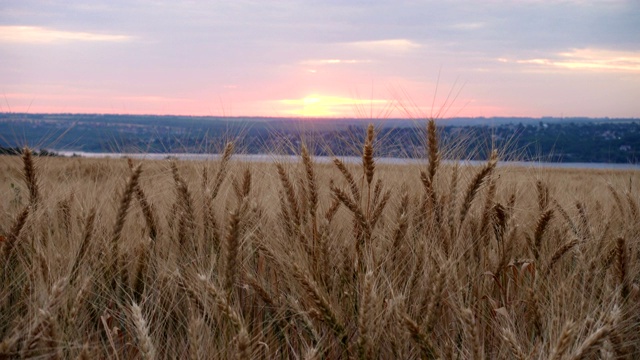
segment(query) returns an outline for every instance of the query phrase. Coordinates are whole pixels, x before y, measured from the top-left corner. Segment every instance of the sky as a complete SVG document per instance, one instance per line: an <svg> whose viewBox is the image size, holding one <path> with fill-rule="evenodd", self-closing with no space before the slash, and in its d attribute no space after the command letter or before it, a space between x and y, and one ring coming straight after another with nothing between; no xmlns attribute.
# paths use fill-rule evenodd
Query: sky
<svg viewBox="0 0 640 360"><path fill-rule="evenodd" d="M640 117L640 0L487 0L418 0L331 0L323 1L279 0L189 1L115 0L107 1L29 0L0 0L0 112L154 114L231 116L392 118L525 116L530 117Z"/></svg>

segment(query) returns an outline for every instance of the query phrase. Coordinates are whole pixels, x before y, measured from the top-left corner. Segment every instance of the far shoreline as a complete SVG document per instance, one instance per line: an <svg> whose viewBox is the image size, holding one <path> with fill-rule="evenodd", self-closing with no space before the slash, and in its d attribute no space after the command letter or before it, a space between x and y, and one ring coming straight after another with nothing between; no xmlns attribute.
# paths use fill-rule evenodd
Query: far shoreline
<svg viewBox="0 0 640 360"><path fill-rule="evenodd" d="M221 154L183 153L120 153L90 152L63 150L51 150L56 154L63 157L104 158L132 158L137 159L160 160L170 159L203 161L208 160L217 160ZM628 170L640 170L640 164L604 163L564 162L520 161L499 161L498 166L506 166L538 168L575 169ZM234 154L233 158L240 161L266 163L275 161L286 162L295 162L300 160L299 155L261 154ZM427 160L418 158L401 158L379 157L375 162L383 164L411 165L427 164ZM340 159L348 163L360 163L362 158L353 156L339 156ZM327 156L313 156L314 161L318 163L331 163L333 157ZM480 160L460 160L461 164L476 166L487 162ZM453 163L455 160L445 160L444 163Z"/></svg>

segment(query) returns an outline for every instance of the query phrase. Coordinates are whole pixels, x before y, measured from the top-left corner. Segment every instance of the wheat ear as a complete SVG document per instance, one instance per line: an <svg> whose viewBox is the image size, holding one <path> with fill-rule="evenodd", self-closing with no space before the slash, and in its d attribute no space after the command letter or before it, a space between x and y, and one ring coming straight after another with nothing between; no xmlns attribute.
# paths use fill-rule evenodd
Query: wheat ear
<svg viewBox="0 0 640 360"><path fill-rule="evenodd" d="M405 313L401 313L401 319L410 335L413 340L417 343L420 348L423 358L428 359L435 359L437 358L434 346L433 345L426 334L422 330L418 324L413 320Z"/></svg>
<svg viewBox="0 0 640 360"><path fill-rule="evenodd" d="M401 196L401 200L400 205L397 212L397 221L396 219L397 226L394 230L392 237L392 244L391 248L392 264L397 264L398 256L403 242L406 236L408 228L408 215L409 199L409 195L406 189L404 189Z"/></svg>
<svg viewBox="0 0 640 360"><path fill-rule="evenodd" d="M96 208L94 206L89 212L85 224L81 245L79 250L75 258L69 277L69 282L72 286L74 284L77 278L80 265L84 259L85 255L86 255L93 232L95 221L96 212Z"/></svg>
<svg viewBox="0 0 640 360"><path fill-rule="evenodd" d="M573 322L569 321L564 325L563 330L549 358L551 360L560 360L568 350L572 340L575 327Z"/></svg>
<svg viewBox="0 0 640 360"><path fill-rule="evenodd" d="M541 247L543 236L548 227L548 225L551 220L553 216L553 209L548 209L541 214L538 219L536 225L534 232L533 252L537 261L540 257Z"/></svg>
<svg viewBox="0 0 640 360"><path fill-rule="evenodd" d="M142 357L147 360L154 360L156 357L156 351L150 336L149 329L146 321L143 316L141 308L133 301L130 307L133 321L135 326L135 331L139 346Z"/></svg>
<svg viewBox="0 0 640 360"><path fill-rule="evenodd" d="M211 194L211 199L215 199L217 196L221 186L226 176L227 168L233 154L235 146L233 142L228 142L226 145L221 158L220 166L216 174Z"/></svg>
<svg viewBox="0 0 640 360"><path fill-rule="evenodd" d="M549 201L549 189L541 180L537 180L539 181L536 181L536 186L538 198L538 205L540 212L544 212L547 209Z"/></svg>
<svg viewBox="0 0 640 360"><path fill-rule="evenodd" d="M75 359L78 360L89 360L94 358L94 355L93 357L89 348L89 344L85 342L82 347Z"/></svg>
<svg viewBox="0 0 640 360"><path fill-rule="evenodd" d="M207 279L206 275L198 274L198 280L204 285L208 292L214 299L219 310L228 318L235 328L239 330L244 328L244 322L240 316L231 306L213 283Z"/></svg>
<svg viewBox="0 0 640 360"><path fill-rule="evenodd" d="M601 344L610 333L611 331L611 326L607 323L594 332L586 339L583 342L576 351L571 358L573 360L581 360L587 358L591 352L601 345Z"/></svg>
<svg viewBox="0 0 640 360"><path fill-rule="evenodd" d="M629 207L629 214L632 221L636 221L636 222L640 221L640 210L638 204L634 198L633 197L631 191L630 191L626 193L626 197Z"/></svg>
<svg viewBox="0 0 640 360"><path fill-rule="evenodd" d="M578 201L576 205L580 219L581 224L580 230L582 230L582 236L584 240L593 240L593 236L591 230L590 223L585 204Z"/></svg>
<svg viewBox="0 0 640 360"><path fill-rule="evenodd" d="M489 161L487 163L480 171L478 171L470 183L465 194L464 199L461 205L459 213L460 215L460 226L463 224L472 203L477 193L487 177L491 175L496 166L497 162L497 152L494 150Z"/></svg>
<svg viewBox="0 0 640 360"><path fill-rule="evenodd" d="M433 181L440 162L438 139L437 128L436 129L435 119L431 118L427 123L428 157L429 162L428 169L428 178L430 183L433 184Z"/></svg>
<svg viewBox="0 0 640 360"><path fill-rule="evenodd" d="M242 327L239 332L236 338L236 345L237 349L236 354L236 360L247 360L251 359L251 344L246 328Z"/></svg>
<svg viewBox="0 0 640 360"><path fill-rule="evenodd" d="M373 211L370 216L370 226L373 230L381 217L391 197L391 192L388 190L384 192L384 193L378 202L374 202L375 206Z"/></svg>
<svg viewBox="0 0 640 360"><path fill-rule="evenodd" d="M139 177L142 169L141 164L136 167L134 171L130 176L124 193L122 196L116 217L114 228L111 239L111 264L107 278L112 278L112 289L116 290L125 273L124 264L120 264L121 258L120 249L120 240L126 216L128 212L135 187L137 186Z"/></svg>
<svg viewBox="0 0 640 360"><path fill-rule="evenodd" d="M304 356L304 360L321 360L322 358L321 354L323 353L316 347L317 348L309 348L305 354Z"/></svg>
<svg viewBox="0 0 640 360"><path fill-rule="evenodd" d="M307 190L306 193L306 197L308 205L308 210L311 221L312 233L312 250L313 268L317 270L318 248L318 230L317 215L316 217L318 206L318 187L312 159L306 146L303 144L301 154L305 171L306 185Z"/></svg>
<svg viewBox="0 0 640 360"><path fill-rule="evenodd" d="M306 294L311 298L314 307L319 313L316 317L330 327L343 344L346 344L347 336L344 325L340 320L336 312L329 302L327 298L321 294L320 290L315 282L300 269L298 265L294 263L293 266L293 276L301 285Z"/></svg>
<svg viewBox="0 0 640 360"><path fill-rule="evenodd" d="M333 161L336 166L341 173L343 177L344 177L348 184L353 197L358 204L361 200L361 195L360 190L351 173L347 168L345 164L339 158L334 158Z"/></svg>
<svg viewBox="0 0 640 360"><path fill-rule="evenodd" d="M178 202L181 212L178 225L178 237L181 251L183 256L189 256L184 253L188 240L192 240L191 248L190 250L198 252L197 246L195 242L195 238L192 236L194 232L195 218L194 208L191 193L186 183L179 174L176 162L175 161L171 163L171 167L178 196Z"/></svg>
<svg viewBox="0 0 640 360"><path fill-rule="evenodd" d="M301 154L305 171L306 182L307 188L307 192L309 207L309 211L312 219L314 218L317 210L318 202L318 188L316 178L313 162L306 146L302 145Z"/></svg>
<svg viewBox="0 0 640 360"><path fill-rule="evenodd" d="M244 276L247 281L248 285L250 285L266 305L271 309L276 309L279 307L277 301L264 287L255 277L248 273Z"/></svg>
<svg viewBox="0 0 640 360"><path fill-rule="evenodd" d="M29 193L29 204L36 206L39 200L40 196L38 181L37 180L35 167L33 159L33 154L31 150L26 146L23 151L22 157L24 168L23 167L25 180Z"/></svg>
<svg viewBox="0 0 640 360"><path fill-rule="evenodd" d="M568 252L579 243L579 240L574 238L557 249L552 256L544 276L548 276L552 270L553 266Z"/></svg>
<svg viewBox="0 0 640 360"><path fill-rule="evenodd" d="M424 319L425 328L429 331L433 329L439 314L440 308L442 304L442 294L445 289L447 277L446 276L449 268L448 264L444 264L438 269L438 273L436 277L436 280L432 287L430 296L427 305L421 308L420 318Z"/></svg>
<svg viewBox="0 0 640 360"><path fill-rule="evenodd" d="M524 360L528 358L523 351L513 332L507 328L503 328L501 334L502 338L507 344L513 358L520 360Z"/></svg>
<svg viewBox="0 0 640 360"><path fill-rule="evenodd" d="M369 224L365 215L360 208L354 199L353 199L345 192L341 189L334 186L331 190L336 198L351 211L359 224L365 232L367 238L369 237L371 230Z"/></svg>
<svg viewBox="0 0 640 360"><path fill-rule="evenodd" d="M300 226L301 222L300 215L300 208L297 199L296 191L294 186L286 172L282 164L276 163L277 170L280 180L285 192L289 207L288 212L292 219L297 230Z"/></svg>
<svg viewBox="0 0 640 360"><path fill-rule="evenodd" d="M363 149L362 159L364 172L367 183L370 188L375 171L375 163L373 153L373 144L375 135L374 126L373 124L369 124L367 130L367 134L365 142Z"/></svg>
<svg viewBox="0 0 640 360"><path fill-rule="evenodd" d="M155 215L155 211L153 206L148 200L146 195L140 185L139 183L135 188L135 194L138 201L142 210L146 224L149 230L149 236L154 243L157 238L158 231L157 227L157 223Z"/></svg>
<svg viewBox="0 0 640 360"><path fill-rule="evenodd" d="M205 332L204 321L202 317L198 317L192 316L190 319L188 328L189 352L189 360L200 360L206 358L203 353L204 340Z"/></svg>
<svg viewBox="0 0 640 360"><path fill-rule="evenodd" d="M630 292L630 287L628 275L629 262L628 257L628 252L626 246L624 237L618 237L616 241L616 270L618 278L620 285L620 294L623 299L627 299Z"/></svg>
<svg viewBox="0 0 640 360"><path fill-rule="evenodd" d="M14 222L4 243L3 256L5 263L9 261L11 255L22 230L31 211L32 207L27 205L20 213ZM5 271L7 270L5 267Z"/></svg>
<svg viewBox="0 0 640 360"><path fill-rule="evenodd" d="M483 359L483 348L481 338L480 327L476 318L472 310L470 309L463 309L462 318L467 329L468 335L471 341L472 349L473 359L478 360Z"/></svg>

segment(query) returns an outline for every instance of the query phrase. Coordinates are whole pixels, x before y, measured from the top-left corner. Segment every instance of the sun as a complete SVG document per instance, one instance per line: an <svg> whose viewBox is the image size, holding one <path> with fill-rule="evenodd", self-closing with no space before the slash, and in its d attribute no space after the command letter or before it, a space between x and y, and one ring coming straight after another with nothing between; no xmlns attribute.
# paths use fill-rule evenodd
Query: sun
<svg viewBox="0 0 640 360"><path fill-rule="evenodd" d="M342 117L350 116L359 105L373 106L383 109L389 105L389 101L385 99L376 99L364 100L348 97L324 95L320 95L314 93L298 99L288 99L278 100L278 106L282 112L289 115L313 118Z"/></svg>
<svg viewBox="0 0 640 360"><path fill-rule="evenodd" d="M291 115L314 118L323 117L333 117L339 114L339 105L330 97L315 94L311 94L302 98L296 99L289 99L281 100L278 102L286 107L285 113Z"/></svg>
<svg viewBox="0 0 640 360"><path fill-rule="evenodd" d="M332 107L334 106L326 97L322 97L317 95L311 95L302 99L303 106L301 110L302 110L302 115L306 117L320 117L335 116L336 114Z"/></svg>

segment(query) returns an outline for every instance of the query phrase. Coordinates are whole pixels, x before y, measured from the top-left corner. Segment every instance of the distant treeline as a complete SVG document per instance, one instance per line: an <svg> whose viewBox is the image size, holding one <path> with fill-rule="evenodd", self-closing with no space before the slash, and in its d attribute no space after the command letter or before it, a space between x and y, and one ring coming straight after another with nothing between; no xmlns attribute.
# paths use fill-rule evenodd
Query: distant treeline
<svg viewBox="0 0 640 360"><path fill-rule="evenodd" d="M315 155L359 156L369 120L343 119L321 120L238 118L114 115L30 114L0 114L0 145L9 148L8 153L20 153L19 144L39 144L50 149L89 152L176 153L219 153L229 139L235 141L239 153L254 154L274 153L297 154L303 141ZM640 119L530 118L471 118L466 119L445 119L437 121L442 147L450 150L444 154L450 158L480 160L487 159L493 147L499 149L506 160L561 162L640 163ZM425 122L403 119L372 120L377 130L376 156L419 158L425 156Z"/></svg>
<svg viewBox="0 0 640 360"><path fill-rule="evenodd" d="M23 152L23 148L17 147L4 147L0 146L0 155L22 155ZM59 156L55 152L44 149L42 149L38 151L33 150L32 154L36 156Z"/></svg>

